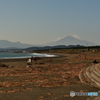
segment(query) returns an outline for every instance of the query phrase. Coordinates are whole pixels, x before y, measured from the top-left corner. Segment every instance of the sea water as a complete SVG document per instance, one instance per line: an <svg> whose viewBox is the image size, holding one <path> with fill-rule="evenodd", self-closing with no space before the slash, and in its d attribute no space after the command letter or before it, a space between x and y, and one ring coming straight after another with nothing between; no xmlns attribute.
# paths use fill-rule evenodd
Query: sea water
<svg viewBox="0 0 100 100"><path fill-rule="evenodd" d="M0 59L4 59L17 58L29 58L33 56L34 57L55 57L55 55L46 54L34 53L20 53L6 52L0 52Z"/></svg>

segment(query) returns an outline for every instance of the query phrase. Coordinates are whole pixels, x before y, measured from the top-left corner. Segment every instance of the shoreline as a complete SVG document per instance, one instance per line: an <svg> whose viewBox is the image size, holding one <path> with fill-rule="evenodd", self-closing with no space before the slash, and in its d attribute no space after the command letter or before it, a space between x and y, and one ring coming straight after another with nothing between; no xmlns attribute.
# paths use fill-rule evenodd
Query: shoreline
<svg viewBox="0 0 100 100"><path fill-rule="evenodd" d="M7 62L20 61L27 61L30 57L26 58L10 58L4 59L0 59L0 62ZM50 59L54 58L63 57L63 54L62 56L60 55L56 55L58 56L50 57L39 57L41 59L47 59L52 58ZM33 57L33 58L37 58L38 57Z"/></svg>
<svg viewBox="0 0 100 100"><path fill-rule="evenodd" d="M43 54L48 56L46 56L42 57L41 55L40 57L39 56L35 57L37 56L24 57L20 58L22 57L17 58L19 57L15 58L17 57L11 58L0 58L0 62L5 62L18 61L26 61L30 58L33 57L34 58L38 58L36 57L42 58L41 59L54 58L63 57L64 55L55 54L45 53L36 53L40 55ZM54 56L49 56L52 55Z"/></svg>

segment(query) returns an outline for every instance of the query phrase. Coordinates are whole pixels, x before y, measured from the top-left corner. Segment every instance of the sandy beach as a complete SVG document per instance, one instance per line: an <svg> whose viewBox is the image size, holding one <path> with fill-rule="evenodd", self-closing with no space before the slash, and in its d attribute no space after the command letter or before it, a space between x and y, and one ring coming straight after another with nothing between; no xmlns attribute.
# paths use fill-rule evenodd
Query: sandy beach
<svg viewBox="0 0 100 100"><path fill-rule="evenodd" d="M93 65L93 60L96 59L99 63L100 61L100 55L93 53L89 53L89 52L86 54L81 53L73 54L62 54L62 56L56 57L41 57L39 60L35 61L33 60L31 66L27 65L26 60L27 62L28 58L12 59L0 59L0 63L8 66L10 67L0 67L0 96L1 100L85 100L88 98L86 97L73 97L73 98L69 95L71 91L79 92L83 91L90 92L95 92L99 91L99 89L95 87L88 86L81 83L78 76L81 69L86 68L91 65ZM58 55L61 55L59 52Z"/></svg>

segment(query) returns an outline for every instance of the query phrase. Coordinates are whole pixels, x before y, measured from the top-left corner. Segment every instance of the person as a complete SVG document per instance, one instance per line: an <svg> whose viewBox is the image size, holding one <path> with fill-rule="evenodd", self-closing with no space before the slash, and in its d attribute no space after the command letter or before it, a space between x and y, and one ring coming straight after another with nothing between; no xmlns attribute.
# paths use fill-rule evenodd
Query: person
<svg viewBox="0 0 100 100"><path fill-rule="evenodd" d="M32 55L31 60L33 60L34 59Z"/></svg>
<svg viewBox="0 0 100 100"><path fill-rule="evenodd" d="M27 62L30 63L32 63L32 61L30 57Z"/></svg>
<svg viewBox="0 0 100 100"><path fill-rule="evenodd" d="M31 64L32 62L31 58L29 58L27 62L27 64Z"/></svg>

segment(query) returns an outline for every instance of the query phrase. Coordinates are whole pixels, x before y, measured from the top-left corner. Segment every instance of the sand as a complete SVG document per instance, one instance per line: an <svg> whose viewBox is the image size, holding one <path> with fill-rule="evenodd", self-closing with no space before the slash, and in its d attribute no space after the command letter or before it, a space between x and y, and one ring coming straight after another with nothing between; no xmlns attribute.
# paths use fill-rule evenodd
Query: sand
<svg viewBox="0 0 100 100"><path fill-rule="evenodd" d="M82 54L62 54L64 55L59 57L53 58L50 57L46 58L44 57L39 60L35 61L33 59L32 63L33 64L29 66L26 62L28 59L24 58L26 59L21 58L19 59L0 59L0 63L3 64L10 66L8 67L0 67L0 99L3 100L86 100L87 97L70 97L70 91L80 92L81 91L94 92L99 91L99 89L95 87L88 86L81 83L78 76L81 69L86 68L94 63L91 62L95 59L98 59L96 60L100 61L100 59L99 55L95 54L87 53L86 55ZM58 55L60 55L59 52Z"/></svg>

